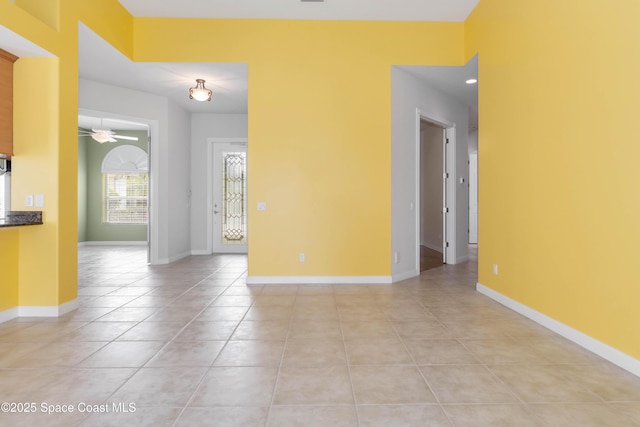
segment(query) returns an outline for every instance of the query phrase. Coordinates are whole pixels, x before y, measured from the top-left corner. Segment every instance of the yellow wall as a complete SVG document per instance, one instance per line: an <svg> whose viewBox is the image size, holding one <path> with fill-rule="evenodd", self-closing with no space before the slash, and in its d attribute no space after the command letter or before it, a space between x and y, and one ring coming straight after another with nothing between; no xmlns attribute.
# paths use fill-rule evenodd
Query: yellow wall
<svg viewBox="0 0 640 427"><path fill-rule="evenodd" d="M0 292L0 311L17 306L57 306L75 299L77 295L77 135L78 89L77 27L79 19L101 32L102 36L124 52L130 53L132 49L133 20L117 1L109 0L87 2L80 0L63 0L48 2L21 0L14 3L7 0L0 0L0 24L54 54L53 58L21 58L16 62L14 72L14 146L12 190L12 210L25 210L24 197L28 194L44 194L43 225L1 231L0 239L3 255L0 260L0 268L12 272ZM88 2L93 5L94 11L87 7Z"/></svg>
<svg viewBox="0 0 640 427"><path fill-rule="evenodd" d="M260 20L229 20L135 19L134 59L138 61L247 62L249 75L248 154L250 243L249 248L249 274L253 276L390 276L391 207L390 76L392 64L463 65L463 24ZM255 208L258 201L267 201L267 210L259 213ZM306 253L306 262L299 263L298 253Z"/></svg>
<svg viewBox="0 0 640 427"><path fill-rule="evenodd" d="M636 332L640 319L640 274L637 267L637 246L640 239L640 202L637 172L640 155L636 126L640 96L638 41L640 37L640 2L633 0L604 1L558 0L517 1L507 0L483 0L466 22L467 58L479 51L479 196L479 282L509 297L637 358L640 354L640 335ZM493 263L499 263L499 276L492 273Z"/></svg>
<svg viewBox="0 0 640 427"><path fill-rule="evenodd" d="M18 295L19 291L18 284L18 256L19 245L18 230L15 228L0 229L0 271L2 275L2 280L0 283L0 312L16 307L18 304Z"/></svg>
<svg viewBox="0 0 640 427"><path fill-rule="evenodd" d="M20 230L20 305L37 306L58 305L58 256L57 243L59 222L57 193L58 195L58 154L56 148L58 137L59 116L58 99L58 70L59 60L55 58L19 58L14 65L14 152L12 178L12 209L19 210L34 209L24 207L25 195L43 194L45 198L45 206L43 210L43 225L39 226L26 227Z"/></svg>
<svg viewBox="0 0 640 427"><path fill-rule="evenodd" d="M132 19L116 0L60 0L59 32L40 20L50 12L26 11L7 0L0 0L0 23L55 54L37 71L24 61L28 73L37 73L48 86L43 99L37 97L18 108L15 175L30 176L15 186L18 200L30 191L46 191L45 226L0 233L6 255L0 262L17 276L21 305L56 305L75 298L76 210L77 23L80 19L123 52L140 61L194 61L247 62L249 67L249 144L250 206L266 200L269 210L260 213L250 209L252 238L250 275L388 275L390 271L390 65L459 65L479 51L480 91L480 224L479 282L633 356L640 357L640 337L635 330L640 318L636 306L640 296L635 254L640 235L640 209L635 170L640 151L634 126L640 97L640 56L636 54L640 31L640 3L636 1L483 0L465 24L251 20L196 20ZM15 296L1 293L0 309L12 306ZM34 138L27 126L38 126L47 138ZM32 108L39 120L26 121L24 112ZM296 261L299 251L308 254L304 265ZM493 263L500 264L498 277L490 272ZM42 268L38 273L27 271L27 266Z"/></svg>
<svg viewBox="0 0 640 427"><path fill-rule="evenodd" d="M25 194L45 194L44 225L22 230L19 235L19 305L59 305L77 297L76 253L77 217L77 149L75 136L77 121L77 23L83 22L124 53L142 61L227 61L248 63L251 96L249 132L251 137L249 173L253 177L249 198L252 206L259 200L267 201L270 209L261 216L252 211L251 275L388 275L390 235L390 68L392 64L462 65L463 55L463 23L388 23L257 20L193 20L133 19L116 0L60 0L58 9L27 0L15 5L7 0L0 0L0 24L50 51L56 58L22 58L18 68L15 130L14 209L22 209ZM307 253L307 262L301 265L296 258L299 252ZM60 26L57 32L50 25L56 18ZM134 21L137 38L133 45ZM272 250L277 241L279 251Z"/></svg>
<svg viewBox="0 0 640 427"><path fill-rule="evenodd" d="M15 0L15 4L23 9L46 24L57 30L59 27L59 0L49 0L45 1L39 0Z"/></svg>

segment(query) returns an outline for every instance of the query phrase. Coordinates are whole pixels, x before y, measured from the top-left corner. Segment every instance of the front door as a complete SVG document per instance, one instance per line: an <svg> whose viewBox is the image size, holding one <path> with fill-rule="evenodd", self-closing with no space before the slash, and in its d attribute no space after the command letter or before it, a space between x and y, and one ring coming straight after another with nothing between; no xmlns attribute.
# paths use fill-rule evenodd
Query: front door
<svg viewBox="0 0 640 427"><path fill-rule="evenodd" d="M248 240L247 231L247 143L214 143L213 158L213 249L214 253L246 253Z"/></svg>

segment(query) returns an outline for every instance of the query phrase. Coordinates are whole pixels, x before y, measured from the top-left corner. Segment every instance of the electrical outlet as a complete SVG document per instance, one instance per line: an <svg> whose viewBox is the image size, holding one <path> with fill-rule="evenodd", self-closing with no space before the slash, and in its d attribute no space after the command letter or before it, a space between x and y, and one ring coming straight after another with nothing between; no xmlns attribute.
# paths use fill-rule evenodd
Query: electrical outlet
<svg viewBox="0 0 640 427"><path fill-rule="evenodd" d="M498 264L493 264L493 273L494 275L498 275Z"/></svg>
<svg viewBox="0 0 640 427"><path fill-rule="evenodd" d="M299 256L299 262L305 262L305 255L304 253L300 253Z"/></svg>
<svg viewBox="0 0 640 427"><path fill-rule="evenodd" d="M25 206L28 207L33 207L34 203L34 200L33 195L26 195L25 198Z"/></svg>
<svg viewBox="0 0 640 427"><path fill-rule="evenodd" d="M394 263L399 263L399 252L394 252Z"/></svg>

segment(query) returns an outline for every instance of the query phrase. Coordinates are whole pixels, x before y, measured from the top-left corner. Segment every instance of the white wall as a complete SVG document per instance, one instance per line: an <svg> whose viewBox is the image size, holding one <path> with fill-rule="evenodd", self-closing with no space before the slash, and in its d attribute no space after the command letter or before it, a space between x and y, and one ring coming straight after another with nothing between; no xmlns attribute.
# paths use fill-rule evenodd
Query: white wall
<svg viewBox="0 0 640 427"><path fill-rule="evenodd" d="M419 232L415 219L417 169L416 164L416 132L419 128L416 123L416 109L420 109L423 115L440 122L456 124L456 146L451 148L456 160L450 159L449 173L451 178L450 185L455 197L449 204L454 227L455 249L453 256L448 259L449 263L460 262L468 258L467 235L468 219L468 169L467 158L468 116L467 106L427 85L398 67L393 66L391 74L392 108L392 245L391 261L395 252L399 252L399 263L392 263L392 272L394 280L415 276L419 273L419 266L416 266L417 253L416 240ZM464 178L464 184L459 183L459 178Z"/></svg>
<svg viewBox="0 0 640 427"><path fill-rule="evenodd" d="M166 174L171 178L168 184L169 192L172 196L169 214L169 233L170 261L191 255L191 216L190 212L191 160L191 114L169 101L169 144L168 148L169 166Z"/></svg>
<svg viewBox="0 0 640 427"><path fill-rule="evenodd" d="M188 224L189 215L185 203L185 176L189 176L189 153L190 129L186 112L174 105L165 97L83 79L79 80L79 109L103 113L104 117L129 118L140 118L156 123L158 129L151 128L152 143L151 148L151 190L157 198L157 208L150 213L155 222L152 226L157 230L157 238L152 243L152 259L159 263L167 263L183 256L188 252L190 236ZM152 229L151 237L152 241L155 234ZM183 222L171 224L175 220ZM173 176L179 177L173 182ZM175 199L182 203L174 203Z"/></svg>
<svg viewBox="0 0 640 427"><path fill-rule="evenodd" d="M468 150L469 154L478 152L478 129L476 128L474 129L470 129L468 135Z"/></svg>
<svg viewBox="0 0 640 427"><path fill-rule="evenodd" d="M191 115L191 188L192 192L191 201L191 253L196 254L211 253L207 246L207 208L207 175L208 156L207 138L248 138L248 116L244 114L206 114L198 113Z"/></svg>

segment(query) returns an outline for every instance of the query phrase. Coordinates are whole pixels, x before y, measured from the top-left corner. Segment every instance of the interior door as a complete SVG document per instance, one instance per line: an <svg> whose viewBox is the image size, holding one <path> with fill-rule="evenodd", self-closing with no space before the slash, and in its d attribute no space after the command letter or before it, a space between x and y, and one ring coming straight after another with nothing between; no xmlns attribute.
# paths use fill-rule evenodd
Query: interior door
<svg viewBox="0 0 640 427"><path fill-rule="evenodd" d="M246 253L248 240L247 229L247 143L215 143L213 151L213 252L218 253Z"/></svg>

